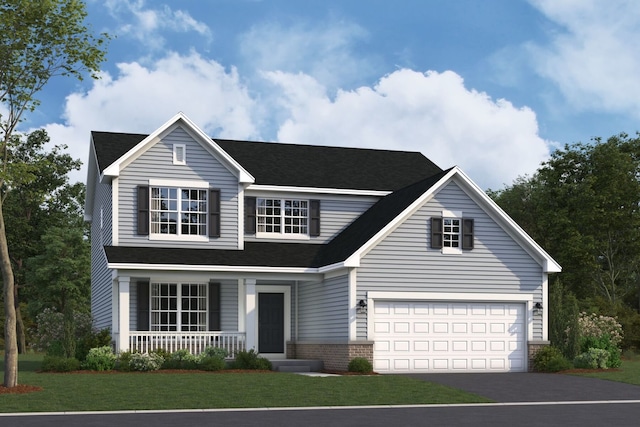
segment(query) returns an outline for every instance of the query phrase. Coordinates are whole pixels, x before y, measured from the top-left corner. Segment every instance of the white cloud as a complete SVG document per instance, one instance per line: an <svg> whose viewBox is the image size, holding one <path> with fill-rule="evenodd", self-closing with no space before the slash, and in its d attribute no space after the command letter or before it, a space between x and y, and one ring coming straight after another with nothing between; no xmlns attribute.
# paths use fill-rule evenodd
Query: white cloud
<svg viewBox="0 0 640 427"><path fill-rule="evenodd" d="M75 93L67 96L64 116L65 124L53 123L45 126L54 144L68 144L72 155L86 163L90 130L150 133L179 111L183 111L200 127L211 135L238 138L260 138L255 125L255 104L241 82L235 68L227 72L218 62L208 60L195 53L186 56L170 53L149 67L145 67L136 62L118 64L119 74L115 77L105 74L101 80L96 81L87 93ZM83 169L80 173L72 175L72 181L85 181L87 171Z"/></svg>
<svg viewBox="0 0 640 427"><path fill-rule="evenodd" d="M529 1L559 27L554 32L549 34L551 41L549 45L531 44L529 48L538 71L541 75L554 81L572 106L578 109L619 113L630 113L636 117L640 117L640 86L637 79L640 74L640 45L637 41L640 36L640 3L635 0L614 0L605 2L597 0L571 0L567 1L545 0L531 0Z"/></svg>
<svg viewBox="0 0 640 427"><path fill-rule="evenodd" d="M282 107L288 111L290 118L281 125L278 136L279 141L309 144L333 145L419 151L444 168L458 165L483 188L499 188L510 183L518 176L535 172L540 163L549 157L549 143L539 137L535 113L527 108L516 108L506 100L493 101L487 94L465 88L462 78L454 72L429 72L425 74L404 69L383 77L375 87L362 87L352 91L340 91L333 100L328 97L323 86L309 76L274 72L265 75L283 90Z"/></svg>
<svg viewBox="0 0 640 427"><path fill-rule="evenodd" d="M207 39L211 39L211 31L206 24L193 18L189 13L183 10L172 10L169 6L165 5L159 8L153 8L147 7L144 0L109 0L104 3L113 17L122 23L116 31L116 35L130 35L148 48L157 49L163 48L166 40L161 34L168 30L178 33L196 32Z"/></svg>
<svg viewBox="0 0 640 427"><path fill-rule="evenodd" d="M255 26L240 37L240 51L252 69L264 71L282 71L292 73L302 72L311 76L331 89L368 76L372 73L375 60L355 53L358 43L368 38L368 34L362 27L350 22L333 20L313 24L303 23L287 26L272 22Z"/></svg>

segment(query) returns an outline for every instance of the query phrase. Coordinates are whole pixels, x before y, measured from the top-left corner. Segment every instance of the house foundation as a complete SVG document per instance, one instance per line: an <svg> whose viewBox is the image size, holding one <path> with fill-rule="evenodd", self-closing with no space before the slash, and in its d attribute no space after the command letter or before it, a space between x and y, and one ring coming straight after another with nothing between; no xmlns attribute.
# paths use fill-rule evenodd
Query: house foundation
<svg viewBox="0 0 640 427"><path fill-rule="evenodd" d="M287 342L287 358L298 359L311 359L322 360L324 365L324 369L330 371L347 371L350 360L357 357L365 357L369 362L373 363L373 341L351 341L347 343L323 342Z"/></svg>

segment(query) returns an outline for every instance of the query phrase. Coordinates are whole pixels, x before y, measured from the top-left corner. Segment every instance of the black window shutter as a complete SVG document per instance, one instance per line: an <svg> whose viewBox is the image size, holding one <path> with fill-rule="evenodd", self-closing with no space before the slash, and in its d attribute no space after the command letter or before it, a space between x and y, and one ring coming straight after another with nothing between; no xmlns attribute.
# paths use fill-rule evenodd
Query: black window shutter
<svg viewBox="0 0 640 427"><path fill-rule="evenodd" d="M315 237L320 236L320 200L310 200L310 211L309 220L310 218L309 230L310 236Z"/></svg>
<svg viewBox="0 0 640 427"><path fill-rule="evenodd" d="M137 186L137 235L149 235L149 224L150 220L149 207L149 186Z"/></svg>
<svg viewBox="0 0 640 427"><path fill-rule="evenodd" d="M220 189L209 189L209 237L220 237Z"/></svg>
<svg viewBox="0 0 640 427"><path fill-rule="evenodd" d="M256 197L245 197L245 234L256 234Z"/></svg>
<svg viewBox="0 0 640 427"><path fill-rule="evenodd" d="M139 281L137 284L137 331L149 331L150 329L149 321L150 315L149 309L150 303L150 287L149 282L143 281Z"/></svg>
<svg viewBox="0 0 640 427"><path fill-rule="evenodd" d="M443 248L443 236L442 232L443 228L443 222L442 218L438 217L431 217L431 248L438 249Z"/></svg>
<svg viewBox="0 0 640 427"><path fill-rule="evenodd" d="M209 285L209 331L220 331L221 329L220 285L220 283L214 282L210 282Z"/></svg>
<svg viewBox="0 0 640 427"><path fill-rule="evenodd" d="M474 249L474 219L463 219L462 221L463 225L462 230L462 249Z"/></svg>

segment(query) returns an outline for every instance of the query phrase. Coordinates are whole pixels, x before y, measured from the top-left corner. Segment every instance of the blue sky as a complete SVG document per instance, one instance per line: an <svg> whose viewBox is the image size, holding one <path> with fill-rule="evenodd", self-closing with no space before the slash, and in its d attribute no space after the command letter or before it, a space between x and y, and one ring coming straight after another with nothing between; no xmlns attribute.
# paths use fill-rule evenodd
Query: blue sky
<svg viewBox="0 0 640 427"><path fill-rule="evenodd" d="M40 95L42 106L28 117L22 129L45 127L56 144L67 144L72 154L86 163L90 130L150 133L180 110L213 137L420 151L444 168L458 165L483 188L499 189L521 175L532 174L554 148L599 136L605 138L621 132L636 134L640 112L640 2L617 0L360 0L88 0L88 23L97 31L113 35L100 81L53 80ZM85 180L84 170L71 179Z"/></svg>

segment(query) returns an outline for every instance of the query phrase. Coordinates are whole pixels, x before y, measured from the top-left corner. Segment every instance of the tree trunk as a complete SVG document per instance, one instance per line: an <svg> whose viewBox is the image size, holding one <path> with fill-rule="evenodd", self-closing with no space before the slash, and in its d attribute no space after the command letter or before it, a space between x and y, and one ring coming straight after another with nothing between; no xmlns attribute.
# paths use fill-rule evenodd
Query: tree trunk
<svg viewBox="0 0 640 427"><path fill-rule="evenodd" d="M16 322L17 344L18 354L26 354L26 333L23 319L21 314L20 303L16 294L15 300Z"/></svg>
<svg viewBox="0 0 640 427"><path fill-rule="evenodd" d="M0 199L0 268L2 272L4 290L3 290L5 310L5 328L4 333L5 338L4 377L4 386L8 388L17 386L18 382L18 358L16 328L16 318L14 292L14 277L9 256L9 252L2 206L2 202Z"/></svg>

